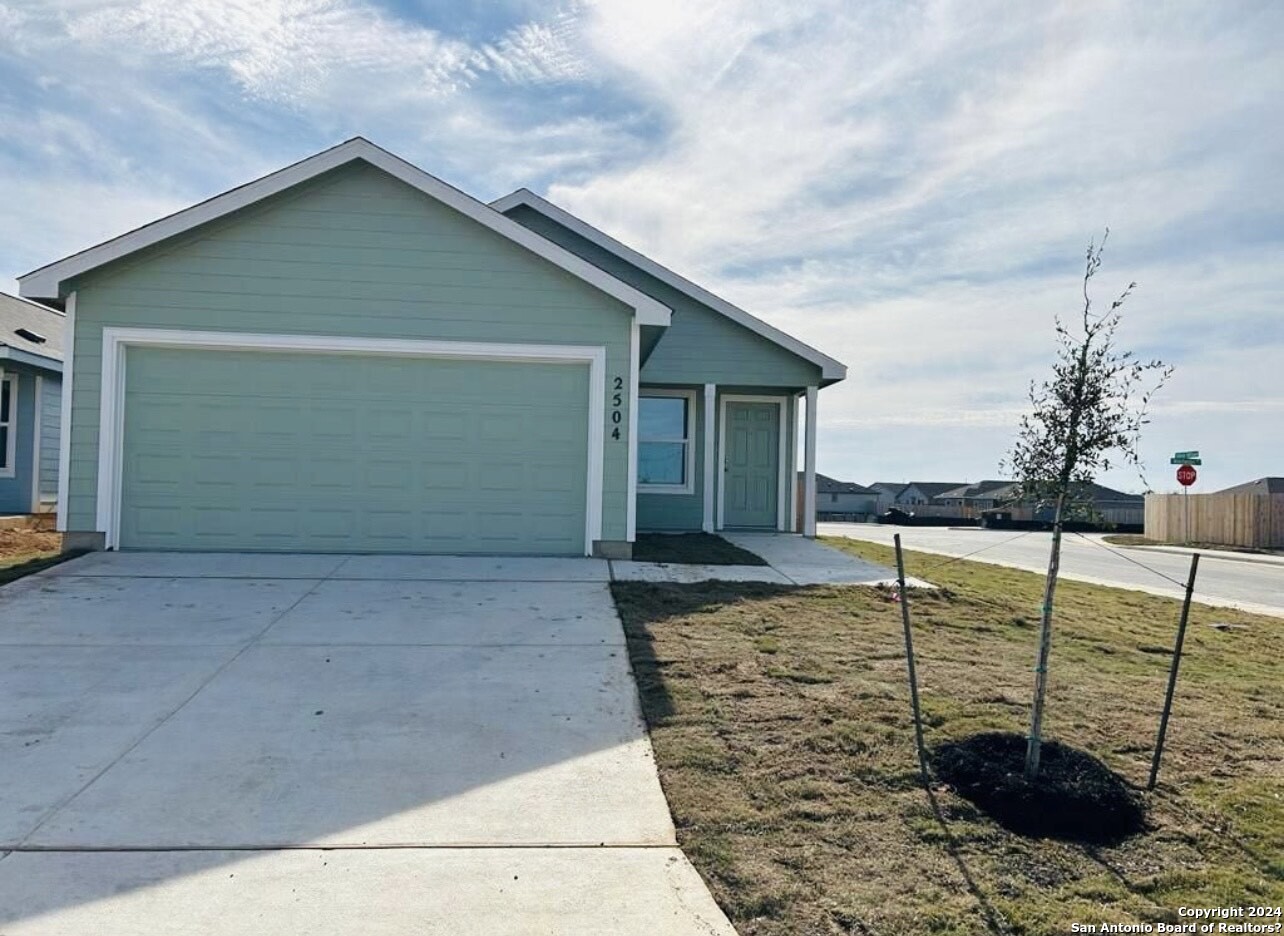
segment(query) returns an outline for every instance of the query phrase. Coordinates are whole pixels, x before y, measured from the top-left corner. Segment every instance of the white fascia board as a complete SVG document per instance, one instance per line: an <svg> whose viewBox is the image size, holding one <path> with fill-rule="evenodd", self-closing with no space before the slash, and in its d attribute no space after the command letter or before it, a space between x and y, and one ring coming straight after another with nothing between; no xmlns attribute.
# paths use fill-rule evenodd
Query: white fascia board
<svg viewBox="0 0 1284 936"><path fill-rule="evenodd" d="M63 369L63 361L58 359L37 354L5 345L0 344L0 360L8 360L47 370L54 373L61 373Z"/></svg>
<svg viewBox="0 0 1284 936"><path fill-rule="evenodd" d="M820 368L823 380L830 383L846 379L847 367L841 363L769 324L632 249L527 189L522 188L493 202L489 206L504 214L515 207L525 206L547 217L601 248L675 289Z"/></svg>
<svg viewBox="0 0 1284 936"><path fill-rule="evenodd" d="M360 158L523 247L634 309L639 324L668 326L672 311L661 303L508 218L501 213L359 136L280 170L120 236L18 277L22 298L58 300L64 281L244 208Z"/></svg>

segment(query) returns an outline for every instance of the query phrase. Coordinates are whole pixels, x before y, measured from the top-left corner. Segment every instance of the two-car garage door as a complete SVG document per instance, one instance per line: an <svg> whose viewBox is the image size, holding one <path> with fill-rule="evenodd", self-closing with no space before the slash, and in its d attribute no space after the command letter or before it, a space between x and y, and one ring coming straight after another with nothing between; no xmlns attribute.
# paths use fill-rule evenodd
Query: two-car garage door
<svg viewBox="0 0 1284 936"><path fill-rule="evenodd" d="M127 354L121 463L120 546L149 549L536 554L583 554L585 545L589 378L587 364L310 353L129 347Z"/></svg>

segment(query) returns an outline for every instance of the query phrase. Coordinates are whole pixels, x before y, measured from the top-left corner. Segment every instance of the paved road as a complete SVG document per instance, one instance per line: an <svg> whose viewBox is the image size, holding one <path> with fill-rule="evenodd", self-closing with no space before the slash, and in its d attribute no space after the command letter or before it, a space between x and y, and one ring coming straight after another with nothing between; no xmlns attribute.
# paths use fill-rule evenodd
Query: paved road
<svg viewBox="0 0 1284 936"><path fill-rule="evenodd" d="M817 527L820 535L843 536L890 545L894 534L900 531L904 547L958 557L984 549L972 559L1045 573L1051 536L1044 532L1001 531L961 528L900 527L869 524L823 523ZM1190 568L1188 555L1138 548L1105 547L1099 536L1067 536L1063 542L1062 573L1064 577L1181 598L1183 588L1134 563L1140 563L1183 584ZM1206 604L1234 607L1284 617L1284 563L1216 557L1206 554L1201 558L1195 598Z"/></svg>

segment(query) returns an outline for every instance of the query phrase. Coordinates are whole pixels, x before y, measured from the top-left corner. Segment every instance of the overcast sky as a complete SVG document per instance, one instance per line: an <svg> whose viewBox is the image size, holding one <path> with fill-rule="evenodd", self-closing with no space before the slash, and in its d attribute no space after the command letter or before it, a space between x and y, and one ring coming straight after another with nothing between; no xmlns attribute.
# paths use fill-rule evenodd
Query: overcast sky
<svg viewBox="0 0 1284 936"><path fill-rule="evenodd" d="M1284 3L1264 2L818 2L767 0L607 0L578 4L465 0L0 0L0 291L17 291L10 277L360 134L485 200L525 184L609 233L848 364L849 380L821 393L820 471L848 480L976 480L992 476L1011 439L1029 378L1046 373L1053 349L1052 315L1076 312L1085 245L1108 224L1112 232L1099 298L1138 281L1121 337L1126 346L1176 365L1143 442L1152 486L1175 489L1167 457L1176 449L1201 449L1203 491L1284 470ZM1139 491L1135 474L1114 473L1102 481Z"/></svg>

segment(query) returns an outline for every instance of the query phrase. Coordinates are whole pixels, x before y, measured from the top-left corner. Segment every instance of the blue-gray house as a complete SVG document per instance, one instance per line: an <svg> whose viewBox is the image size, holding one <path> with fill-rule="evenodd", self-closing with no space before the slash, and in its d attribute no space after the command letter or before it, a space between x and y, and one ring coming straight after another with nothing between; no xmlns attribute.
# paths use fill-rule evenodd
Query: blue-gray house
<svg viewBox="0 0 1284 936"><path fill-rule="evenodd" d="M0 516L53 512L58 490L64 316L56 311L0 292Z"/></svg>
<svg viewBox="0 0 1284 936"><path fill-rule="evenodd" d="M22 296L68 313L68 452L58 514L69 548L592 555L628 557L637 531L794 530L798 470L806 500L814 501L817 392L846 377L843 365L643 256L524 189L486 205L360 137L19 278ZM799 532L814 533L814 502Z"/></svg>

